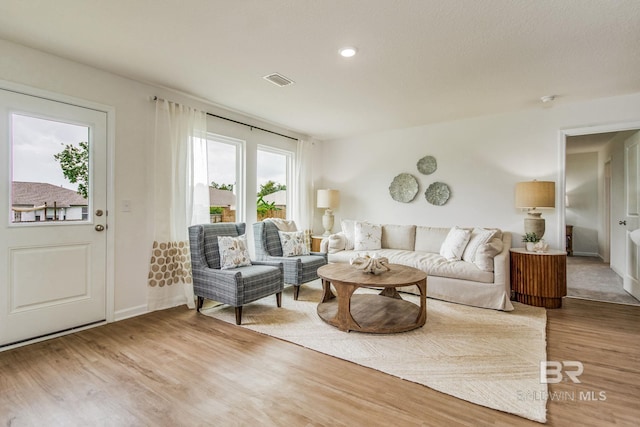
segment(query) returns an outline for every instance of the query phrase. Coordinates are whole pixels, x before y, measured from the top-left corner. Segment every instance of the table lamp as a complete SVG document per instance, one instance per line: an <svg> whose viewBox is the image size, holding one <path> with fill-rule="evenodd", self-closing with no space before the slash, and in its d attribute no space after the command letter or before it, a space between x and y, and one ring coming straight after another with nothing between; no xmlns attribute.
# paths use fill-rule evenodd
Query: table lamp
<svg viewBox="0 0 640 427"><path fill-rule="evenodd" d="M524 225L525 233L534 233L540 240L545 232L545 221L541 216L541 212L537 211L538 208L555 208L555 183L550 181L540 181L534 180L527 182L521 182L516 184L515 201L516 208L524 208L528 209L527 216L524 221Z"/></svg>
<svg viewBox="0 0 640 427"><path fill-rule="evenodd" d="M339 207L339 191L332 189L319 189L317 192L317 207L326 209L322 219L322 223L325 230L322 236L328 236L332 233L332 229L334 225L334 220L333 209Z"/></svg>

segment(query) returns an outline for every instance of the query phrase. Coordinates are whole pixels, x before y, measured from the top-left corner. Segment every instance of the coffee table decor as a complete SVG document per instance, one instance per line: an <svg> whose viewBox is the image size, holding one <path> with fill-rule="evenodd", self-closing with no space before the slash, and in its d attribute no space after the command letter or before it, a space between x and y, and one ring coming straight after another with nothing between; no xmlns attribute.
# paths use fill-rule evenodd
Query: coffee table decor
<svg viewBox="0 0 640 427"><path fill-rule="evenodd" d="M381 274L385 272L390 271L388 264L388 258L384 257L371 256L367 254L363 256L359 256L355 257L350 260L350 264L364 273L372 274L376 275Z"/></svg>

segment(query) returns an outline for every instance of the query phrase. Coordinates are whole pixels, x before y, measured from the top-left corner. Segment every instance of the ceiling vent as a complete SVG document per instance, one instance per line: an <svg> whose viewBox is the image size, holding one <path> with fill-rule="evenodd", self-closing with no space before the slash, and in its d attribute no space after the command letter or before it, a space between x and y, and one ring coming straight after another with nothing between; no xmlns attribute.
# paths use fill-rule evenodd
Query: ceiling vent
<svg viewBox="0 0 640 427"><path fill-rule="evenodd" d="M262 77L266 80L280 87L288 86L295 83L295 82L282 75L278 73L273 73Z"/></svg>

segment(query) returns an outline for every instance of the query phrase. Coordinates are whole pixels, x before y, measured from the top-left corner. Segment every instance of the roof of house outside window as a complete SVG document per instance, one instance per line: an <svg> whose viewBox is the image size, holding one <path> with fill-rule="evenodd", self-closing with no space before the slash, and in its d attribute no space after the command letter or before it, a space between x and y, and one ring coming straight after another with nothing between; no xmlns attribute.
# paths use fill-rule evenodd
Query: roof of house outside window
<svg viewBox="0 0 640 427"><path fill-rule="evenodd" d="M61 208L75 206L88 206L87 200L75 191L65 188L46 183L34 182L24 182L14 181L12 184L12 206L18 206L31 207L44 205L45 203L50 207L56 206Z"/></svg>

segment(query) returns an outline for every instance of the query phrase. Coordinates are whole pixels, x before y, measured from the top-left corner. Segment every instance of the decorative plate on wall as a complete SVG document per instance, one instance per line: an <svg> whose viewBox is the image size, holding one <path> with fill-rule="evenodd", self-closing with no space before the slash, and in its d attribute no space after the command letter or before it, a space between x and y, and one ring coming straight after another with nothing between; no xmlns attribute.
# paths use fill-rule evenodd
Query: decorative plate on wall
<svg viewBox="0 0 640 427"><path fill-rule="evenodd" d="M401 173L395 177L389 187L389 193L394 200L405 203L412 201L418 193L418 182L415 177L407 173Z"/></svg>
<svg viewBox="0 0 640 427"><path fill-rule="evenodd" d="M432 156L426 156L418 161L417 166L418 171L424 174L430 174L436 171L437 165L436 159Z"/></svg>
<svg viewBox="0 0 640 427"><path fill-rule="evenodd" d="M431 204L439 206L444 205L450 197L450 190L447 184L440 182L434 182L429 186L425 192L425 197L427 201Z"/></svg>

